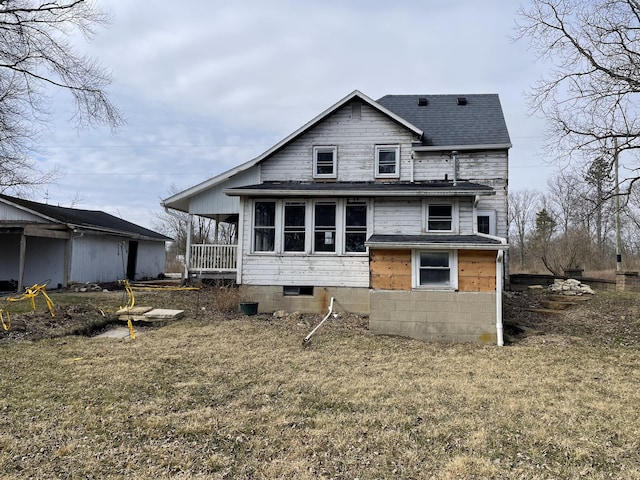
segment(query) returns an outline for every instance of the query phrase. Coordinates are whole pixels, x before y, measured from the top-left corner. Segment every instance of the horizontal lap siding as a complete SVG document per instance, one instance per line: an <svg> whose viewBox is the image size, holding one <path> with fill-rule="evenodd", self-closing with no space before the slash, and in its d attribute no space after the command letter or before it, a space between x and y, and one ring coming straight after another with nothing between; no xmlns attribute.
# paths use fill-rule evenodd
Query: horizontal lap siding
<svg viewBox="0 0 640 480"><path fill-rule="evenodd" d="M462 292L495 292L496 288L496 251L472 251L460 250L458 253L458 289Z"/></svg>
<svg viewBox="0 0 640 480"><path fill-rule="evenodd" d="M459 152L457 156L458 171L457 178L482 183L486 180L499 179L506 179L508 175L508 162L506 153L498 151L487 153L471 153ZM454 163L449 152L444 153L438 152L415 152L414 177L415 181L434 180L444 180L445 176L452 181L454 177Z"/></svg>
<svg viewBox="0 0 640 480"><path fill-rule="evenodd" d="M422 202L420 199L406 200L396 200L376 199L375 203L373 229L374 234L393 234L416 235L422 233L423 222L422 221Z"/></svg>
<svg viewBox="0 0 640 480"><path fill-rule="evenodd" d="M346 105L268 159L261 166L261 181L313 181L313 146L334 145L338 147L337 162L338 181L374 181L375 144L401 144L401 174L404 180L410 180L411 143L414 138L410 132L369 106L362 104L362 119L351 119L351 105Z"/></svg>
<svg viewBox="0 0 640 480"><path fill-rule="evenodd" d="M412 288L411 275L411 250L371 250L370 255L370 266L371 288L382 290L409 290Z"/></svg>
<svg viewBox="0 0 640 480"><path fill-rule="evenodd" d="M251 254L243 257L243 272L242 283L249 285L273 285L308 286L369 287L369 262L367 256L352 257L348 256L337 256L315 255L306 256L272 255Z"/></svg>

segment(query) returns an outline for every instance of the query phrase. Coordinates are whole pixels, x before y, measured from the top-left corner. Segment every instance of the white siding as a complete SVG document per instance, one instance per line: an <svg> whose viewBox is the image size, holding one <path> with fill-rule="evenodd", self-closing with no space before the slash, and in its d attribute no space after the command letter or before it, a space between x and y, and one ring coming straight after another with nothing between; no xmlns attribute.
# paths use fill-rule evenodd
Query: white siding
<svg viewBox="0 0 640 480"><path fill-rule="evenodd" d="M458 167L457 178L461 180L466 180L484 184L486 180L501 179L506 179L508 174L508 165L507 154L504 150L478 153L458 152L457 157L457 163ZM414 156L414 181L435 180L444 180L445 176L452 181L454 177L454 163L449 153L416 152Z"/></svg>
<svg viewBox="0 0 640 480"><path fill-rule="evenodd" d="M119 237L102 236L86 234L79 238L74 238L69 282L110 282L126 278L127 256L128 250L126 241Z"/></svg>
<svg viewBox="0 0 640 480"><path fill-rule="evenodd" d="M138 251L136 265L135 279L146 278L157 278L159 274L165 271L166 250L163 242L140 241L138 245Z"/></svg>
<svg viewBox="0 0 640 480"><path fill-rule="evenodd" d="M223 193L223 189L235 187L251 185L260 183L260 168L256 166L231 178L224 182L197 195L190 199L189 208L190 213L199 215L222 214L237 214L239 210L239 201L238 197L230 197Z"/></svg>
<svg viewBox="0 0 640 480"><path fill-rule="evenodd" d="M422 219L423 212L422 199L401 200L391 199L375 199L373 233L387 235L417 235L422 233L424 223Z"/></svg>
<svg viewBox="0 0 640 480"><path fill-rule="evenodd" d="M401 146L401 164L400 168L401 180L410 180L411 144L414 134L367 105L362 105L362 119L351 119L351 105L346 105L324 120L310 131L302 135L263 163L261 173L262 181L313 181L313 146L338 146L337 173L339 181L373 181L375 177L375 145L388 144Z"/></svg>
<svg viewBox="0 0 640 480"><path fill-rule="evenodd" d="M458 203L458 226L453 230L464 235L473 234L473 199L468 197L452 199L451 197L430 197L426 199L413 199L409 200L387 199L376 199L374 214L374 234L393 235L417 235L425 233L426 212L423 206L424 202L447 203L454 201Z"/></svg>
<svg viewBox="0 0 640 480"><path fill-rule="evenodd" d="M42 284L47 282L49 288L57 288L58 284L64 285L65 258L66 240L58 239L35 237L27 237L26 242L26 251L25 266L23 284L25 288L36 284Z"/></svg>
<svg viewBox="0 0 640 480"><path fill-rule="evenodd" d="M47 222L40 217L24 211L18 208L8 205L4 203L0 202L0 221L36 222L41 223L51 223Z"/></svg>
<svg viewBox="0 0 640 480"><path fill-rule="evenodd" d="M245 254L243 258L243 283L249 285L290 285L352 287L369 287L369 264L367 256L357 256L302 255L298 256L288 255L273 255Z"/></svg>

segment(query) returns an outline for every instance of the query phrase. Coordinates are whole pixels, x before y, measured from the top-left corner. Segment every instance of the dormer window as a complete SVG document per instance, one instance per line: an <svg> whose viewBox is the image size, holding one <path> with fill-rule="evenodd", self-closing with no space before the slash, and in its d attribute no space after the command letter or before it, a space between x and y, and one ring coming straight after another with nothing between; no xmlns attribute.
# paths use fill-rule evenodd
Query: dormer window
<svg viewBox="0 0 640 480"><path fill-rule="evenodd" d="M375 147L375 167L376 169L375 174L376 178L399 178L399 169L400 149L399 145L379 145Z"/></svg>
<svg viewBox="0 0 640 480"><path fill-rule="evenodd" d="M314 178L336 178L337 174L337 146L317 146L313 148L313 174Z"/></svg>

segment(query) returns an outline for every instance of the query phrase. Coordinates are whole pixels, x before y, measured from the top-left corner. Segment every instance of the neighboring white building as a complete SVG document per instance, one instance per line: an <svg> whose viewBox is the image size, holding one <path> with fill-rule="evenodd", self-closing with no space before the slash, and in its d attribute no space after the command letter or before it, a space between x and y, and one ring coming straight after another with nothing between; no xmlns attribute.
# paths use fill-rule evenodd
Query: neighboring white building
<svg viewBox="0 0 640 480"><path fill-rule="evenodd" d="M37 283L47 282L50 289L76 282L105 283L123 279L138 280L144 278L156 278L164 272L166 255L165 244L170 238L103 212L61 207L40 203L0 194L0 282L16 285L18 291Z"/></svg>
<svg viewBox="0 0 640 480"><path fill-rule="evenodd" d="M502 343L502 294L508 226L507 214L508 154L511 144L498 95L388 95L376 101L355 90L257 158L162 201L164 207L238 224L238 251L226 257L234 259L233 269L246 297L259 301L260 312L282 309L322 313L334 297L337 309L369 315L371 332L404 335L423 339L492 342ZM198 245L187 248L188 274L215 273L219 246Z"/></svg>

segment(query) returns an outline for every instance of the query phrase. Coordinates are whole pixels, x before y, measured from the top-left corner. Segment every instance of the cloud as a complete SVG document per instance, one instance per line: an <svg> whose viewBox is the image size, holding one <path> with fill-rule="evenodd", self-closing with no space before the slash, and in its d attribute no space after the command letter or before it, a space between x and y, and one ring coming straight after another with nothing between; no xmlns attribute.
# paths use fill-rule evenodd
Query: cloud
<svg viewBox="0 0 640 480"><path fill-rule="evenodd" d="M423 1L390 2L377 0L277 1L242 0L237 2L193 0L181 4L160 0L151 3L111 0L103 4L113 14L113 24L88 44L78 42L78 48L99 59L114 75L110 95L124 111L129 123L114 137L105 129L77 132L68 122L68 98L55 96L56 115L50 135L43 139L44 155L38 158L43 168L59 167L65 174L58 184L49 188L48 197L56 203L69 204L75 197L84 200L79 207L105 209L148 227L153 225L152 213L159 211L159 199L167 196L172 185L182 190L258 155L356 88L375 99L389 93L499 93L513 140L511 186L518 186L518 173L529 172L541 134L541 121L528 117L522 95L542 67L533 64L525 46L509 41L516 6L506 8L504 0L430 2L427 9ZM544 174L538 167L531 172ZM532 177L525 175L528 186Z"/></svg>

